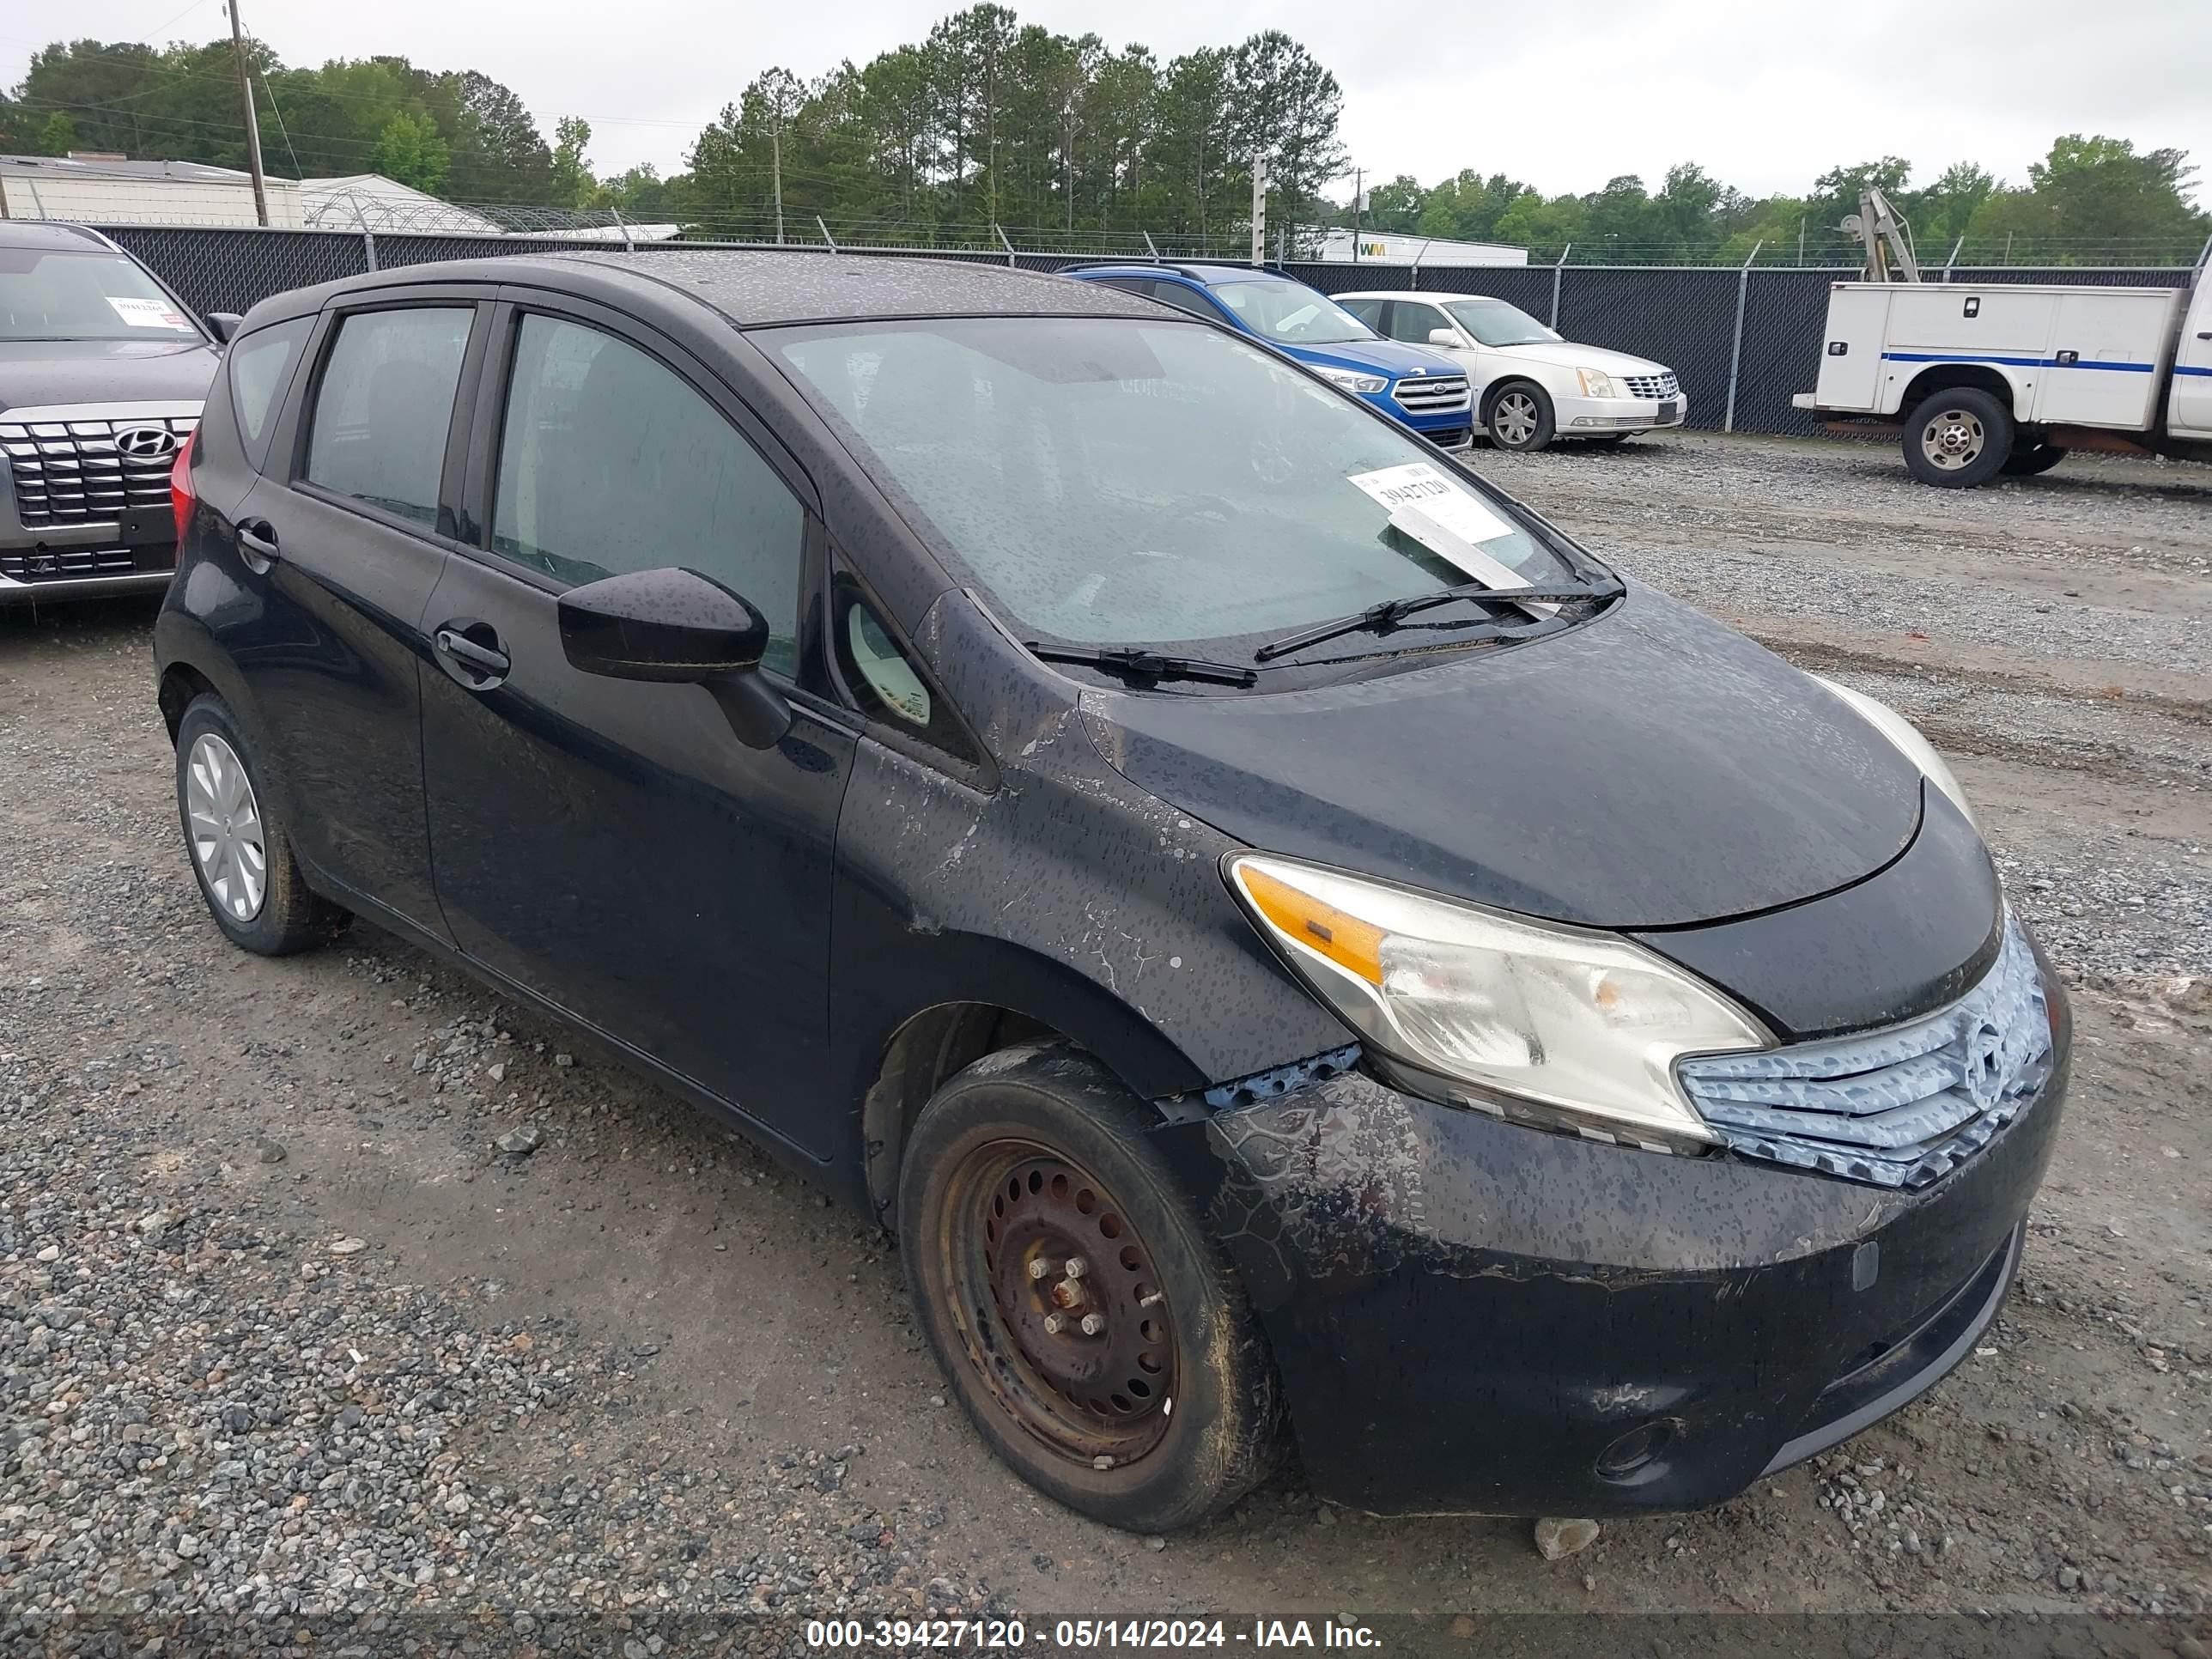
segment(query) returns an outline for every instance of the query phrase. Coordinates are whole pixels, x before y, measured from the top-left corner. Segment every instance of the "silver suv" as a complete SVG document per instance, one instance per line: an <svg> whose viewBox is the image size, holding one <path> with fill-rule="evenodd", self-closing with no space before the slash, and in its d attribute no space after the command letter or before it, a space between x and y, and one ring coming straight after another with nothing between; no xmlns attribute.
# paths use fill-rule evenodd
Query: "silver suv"
<svg viewBox="0 0 2212 1659"><path fill-rule="evenodd" d="M218 313L203 323L177 295L110 239L87 226L0 222L0 607L165 586L175 566L177 535L169 486L172 467L194 430L232 319Z"/></svg>

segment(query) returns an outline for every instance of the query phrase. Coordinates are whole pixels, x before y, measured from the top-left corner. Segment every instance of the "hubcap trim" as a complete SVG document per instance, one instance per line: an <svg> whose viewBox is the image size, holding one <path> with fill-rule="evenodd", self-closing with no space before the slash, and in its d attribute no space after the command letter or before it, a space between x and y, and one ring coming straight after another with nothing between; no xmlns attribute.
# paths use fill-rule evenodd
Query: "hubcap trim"
<svg viewBox="0 0 2212 1659"><path fill-rule="evenodd" d="M259 915L266 897L267 853L264 828L251 781L234 750L218 734L204 732L194 738L187 757L185 786L185 806L189 842L198 872L216 909L238 922L249 922Z"/></svg>

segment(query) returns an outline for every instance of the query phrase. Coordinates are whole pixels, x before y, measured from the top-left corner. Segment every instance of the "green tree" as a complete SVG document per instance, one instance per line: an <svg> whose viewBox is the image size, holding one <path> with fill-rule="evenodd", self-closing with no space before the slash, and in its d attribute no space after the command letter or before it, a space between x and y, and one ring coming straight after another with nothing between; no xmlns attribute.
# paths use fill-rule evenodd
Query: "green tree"
<svg viewBox="0 0 2212 1659"><path fill-rule="evenodd" d="M550 174L551 204L564 207L580 207L589 201L597 186L586 160L591 137L590 124L580 118L570 116L556 119Z"/></svg>
<svg viewBox="0 0 2212 1659"><path fill-rule="evenodd" d="M371 170L412 188L435 195L445 183L449 161L447 144L430 118L401 112L390 118L380 136L371 158Z"/></svg>
<svg viewBox="0 0 2212 1659"><path fill-rule="evenodd" d="M1273 222L1289 228L1317 223L1330 213L1322 196L1322 187L1346 172L1346 153L1337 132L1343 94L1337 81L1304 46L1278 29L1255 34L1233 50L1230 65L1230 87L1237 115L1236 135L1244 160L1263 154L1268 163L1270 210Z"/></svg>

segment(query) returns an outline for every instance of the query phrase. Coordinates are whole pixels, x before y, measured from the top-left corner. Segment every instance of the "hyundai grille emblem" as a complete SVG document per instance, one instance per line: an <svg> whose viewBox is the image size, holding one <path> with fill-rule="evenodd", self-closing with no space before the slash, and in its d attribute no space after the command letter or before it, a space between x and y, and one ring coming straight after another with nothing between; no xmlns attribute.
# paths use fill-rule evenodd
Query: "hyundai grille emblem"
<svg viewBox="0 0 2212 1659"><path fill-rule="evenodd" d="M178 438L165 428L149 425L126 427L117 432L114 441L119 453L136 460L147 461L161 459L173 455L179 447Z"/></svg>

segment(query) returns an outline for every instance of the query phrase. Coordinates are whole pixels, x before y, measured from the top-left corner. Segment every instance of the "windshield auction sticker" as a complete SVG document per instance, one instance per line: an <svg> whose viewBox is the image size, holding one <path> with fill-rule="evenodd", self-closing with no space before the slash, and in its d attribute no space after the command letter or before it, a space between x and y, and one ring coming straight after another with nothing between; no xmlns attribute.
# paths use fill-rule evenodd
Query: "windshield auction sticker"
<svg viewBox="0 0 2212 1659"><path fill-rule="evenodd" d="M1348 477L1346 481L1390 510L1412 507L1467 543L1475 544L1512 534L1512 526L1491 511L1477 496L1463 489L1426 462L1414 462Z"/></svg>
<svg viewBox="0 0 2212 1659"><path fill-rule="evenodd" d="M137 297L108 295L107 302L125 324L135 328L155 328L176 331L188 330L191 325L186 319L173 307L161 301Z"/></svg>

